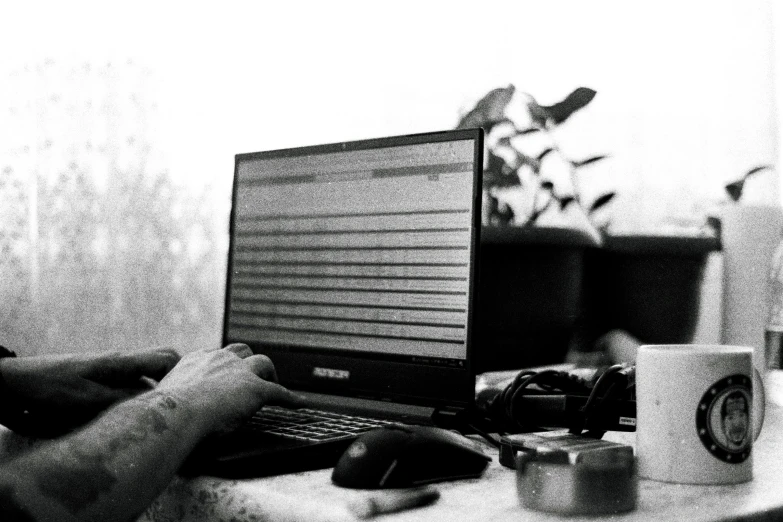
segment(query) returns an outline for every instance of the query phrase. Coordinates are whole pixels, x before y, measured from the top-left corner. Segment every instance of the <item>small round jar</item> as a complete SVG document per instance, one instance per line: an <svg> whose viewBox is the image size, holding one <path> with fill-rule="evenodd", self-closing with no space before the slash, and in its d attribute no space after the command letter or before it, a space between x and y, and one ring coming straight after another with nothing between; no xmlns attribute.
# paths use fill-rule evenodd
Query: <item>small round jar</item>
<svg viewBox="0 0 783 522"><path fill-rule="evenodd" d="M580 455L576 462L572 462L566 452L521 453L517 458L517 490L522 505L528 509L565 515L602 515L626 512L635 509L638 495L638 481L633 456L626 453L614 452L597 452Z"/></svg>

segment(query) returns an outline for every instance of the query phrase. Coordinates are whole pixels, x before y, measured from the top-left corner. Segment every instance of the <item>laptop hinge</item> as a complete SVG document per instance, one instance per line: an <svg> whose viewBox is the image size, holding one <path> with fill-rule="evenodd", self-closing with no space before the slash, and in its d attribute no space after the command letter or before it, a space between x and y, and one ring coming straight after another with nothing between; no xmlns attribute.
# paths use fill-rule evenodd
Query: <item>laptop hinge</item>
<svg viewBox="0 0 783 522"><path fill-rule="evenodd" d="M320 394L319 393L298 391L297 393L307 398L312 407L355 415L375 417L381 416L405 423L430 425L434 424L436 412L434 408L422 406L350 397Z"/></svg>

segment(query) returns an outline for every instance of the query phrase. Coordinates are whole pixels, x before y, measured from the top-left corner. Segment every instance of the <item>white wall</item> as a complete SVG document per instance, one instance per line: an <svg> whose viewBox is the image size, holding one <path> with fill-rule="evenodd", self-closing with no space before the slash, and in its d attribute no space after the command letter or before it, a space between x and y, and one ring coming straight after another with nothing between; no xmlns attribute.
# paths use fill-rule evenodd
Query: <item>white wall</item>
<svg viewBox="0 0 783 522"><path fill-rule="evenodd" d="M58 2L40 0L3 5L4 28L0 35L0 77L47 59L66 64L132 61L148 72L147 95L156 102L159 160L183 186L214 186L214 214L221 227L226 220L234 153L449 128L486 90L511 83L547 104L558 100L579 85L593 87L600 94L562 129L561 145L573 157L602 153L612 157L584 174L588 191L616 190L622 195L613 206L615 229L645 231L695 225L723 197L722 186L756 165L778 163L780 118L775 105L783 94L783 81L773 81L782 68L781 34L782 7L771 0L550 1L488 0L477 2L407 0L379 3L340 0L327 2L156 2L145 0L121 3L86 1ZM780 202L777 176L768 173L751 180L747 194L748 202ZM705 285L706 316L700 324L700 335L715 338L709 318L718 316L719 285ZM0 111L6 110L9 94L0 87Z"/></svg>
<svg viewBox="0 0 783 522"><path fill-rule="evenodd" d="M511 82L545 102L556 101L578 85L590 86L600 93L590 108L570 121L561 140L573 157L607 152L613 158L588 173L593 192L615 187L623 195L615 207L618 228L649 228L675 217L684 222L722 195L722 185L751 167L776 160L776 113L774 109L772 11L770 1L558 1L550 2L486 0L482 2L402 1L391 3L349 2L131 2L118 7L106 2L24 2L5 7L7 24L0 41L5 52L0 67L48 57L60 60L133 60L150 68L163 119L161 131L172 172L191 182L215 181L226 192L234 152L448 128L485 90ZM768 179L753 197L766 197L777 185Z"/></svg>

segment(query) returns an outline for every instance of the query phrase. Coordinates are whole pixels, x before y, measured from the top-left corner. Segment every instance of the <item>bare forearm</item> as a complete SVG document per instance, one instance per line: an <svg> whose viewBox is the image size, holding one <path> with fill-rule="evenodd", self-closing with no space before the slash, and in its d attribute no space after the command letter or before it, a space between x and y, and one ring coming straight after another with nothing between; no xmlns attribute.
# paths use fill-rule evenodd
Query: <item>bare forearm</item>
<svg viewBox="0 0 783 522"><path fill-rule="evenodd" d="M176 396L153 391L119 404L77 433L41 446L12 460L0 464L0 508L18 510L17 519L21 521L69 520L80 521L130 520L137 516L166 486L186 456L198 441L204 430L195 420L187 404Z"/></svg>

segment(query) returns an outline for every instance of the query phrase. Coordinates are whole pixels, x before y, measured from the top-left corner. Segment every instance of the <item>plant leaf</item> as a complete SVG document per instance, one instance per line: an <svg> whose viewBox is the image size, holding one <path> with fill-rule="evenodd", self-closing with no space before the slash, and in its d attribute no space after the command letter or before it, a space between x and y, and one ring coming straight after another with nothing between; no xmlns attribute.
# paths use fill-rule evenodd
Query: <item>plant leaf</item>
<svg viewBox="0 0 783 522"><path fill-rule="evenodd" d="M572 92L563 100L550 106L544 106L542 107L548 114L555 124L559 124L565 121L575 112L589 104L596 95L596 91L592 89L584 87L579 87Z"/></svg>
<svg viewBox="0 0 783 522"><path fill-rule="evenodd" d="M538 155L536 159L540 162L541 161L548 155L554 151L554 149L550 147L548 148L547 148Z"/></svg>
<svg viewBox="0 0 783 522"><path fill-rule="evenodd" d="M517 186L521 184L519 177L515 174L515 170L508 164L504 158L489 151L487 166L484 172L483 183L484 187L508 187Z"/></svg>
<svg viewBox="0 0 783 522"><path fill-rule="evenodd" d="M561 211L565 209L569 204L576 202L576 200L574 196L565 196L561 198L560 197L559 202Z"/></svg>
<svg viewBox="0 0 783 522"><path fill-rule="evenodd" d="M608 157L605 155L599 155L595 156L582 160L578 161L573 161L571 162L574 168L578 168L583 167L602 160Z"/></svg>
<svg viewBox="0 0 783 522"><path fill-rule="evenodd" d="M538 174L540 167L540 162L536 159L525 154L519 151L515 151L516 155L515 156L517 164L517 169L523 166L527 166L534 170Z"/></svg>
<svg viewBox="0 0 783 522"><path fill-rule="evenodd" d="M755 174L766 169L771 168L769 165L760 165L750 170L744 175L743 179L746 179L754 174Z"/></svg>
<svg viewBox="0 0 783 522"><path fill-rule="evenodd" d="M594 212L608 203L617 195L613 192L609 192L604 194L600 196L593 202L588 211L588 215Z"/></svg>
<svg viewBox="0 0 783 522"><path fill-rule="evenodd" d="M766 169L771 168L769 165L760 165L751 169L739 179L726 185L724 187L729 197L732 201L737 202L741 199L745 181L751 176Z"/></svg>
<svg viewBox="0 0 783 522"><path fill-rule="evenodd" d="M533 97L528 95L527 108L535 127L542 128L546 127L546 123L551 117L548 111L536 101Z"/></svg>
<svg viewBox="0 0 783 522"><path fill-rule="evenodd" d="M517 176L506 175L500 175L493 172L485 171L482 180L483 187L488 189L493 187L502 188L507 188L521 185L521 182Z"/></svg>
<svg viewBox="0 0 783 522"><path fill-rule="evenodd" d="M489 221L494 224L501 225L507 225L514 219L514 213L510 206L506 204L501 205L499 201L496 197L492 196L490 197L489 212Z"/></svg>
<svg viewBox="0 0 783 522"><path fill-rule="evenodd" d="M467 128L481 127L488 132L491 128L499 123L510 120L505 115L505 111L515 91L514 85L510 85L506 87L493 89L477 102L476 106L464 116L462 117L457 126L458 129Z"/></svg>
<svg viewBox="0 0 783 522"><path fill-rule="evenodd" d="M730 183L725 186L725 189L729 196L732 201L737 202L741 199L742 194L744 185L744 179L742 179L737 181Z"/></svg>
<svg viewBox="0 0 783 522"><path fill-rule="evenodd" d="M540 217L550 206L552 202L552 200L550 197L543 206L539 208L534 210L530 215L528 219L526 224L531 225L537 221Z"/></svg>
<svg viewBox="0 0 783 522"><path fill-rule="evenodd" d="M487 165L485 172L491 172L496 174L499 176L503 176L508 175L511 169L504 158L496 154L489 150L488 156L488 160Z"/></svg>

